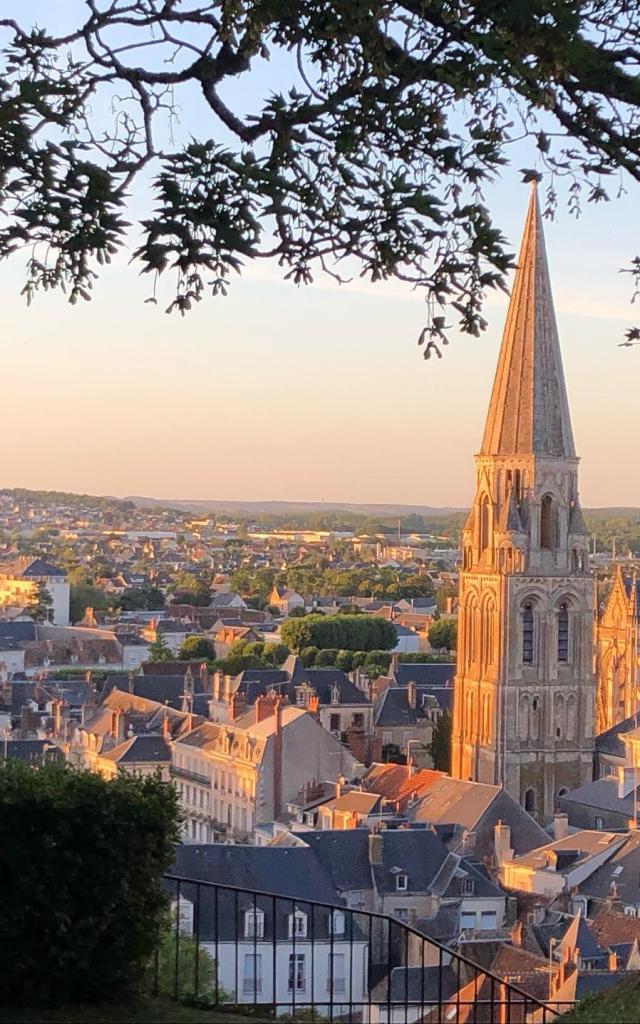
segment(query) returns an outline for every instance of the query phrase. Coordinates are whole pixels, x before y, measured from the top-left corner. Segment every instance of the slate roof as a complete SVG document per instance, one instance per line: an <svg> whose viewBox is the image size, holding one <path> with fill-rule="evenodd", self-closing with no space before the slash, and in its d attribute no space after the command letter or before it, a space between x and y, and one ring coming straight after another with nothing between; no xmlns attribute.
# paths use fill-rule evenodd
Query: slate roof
<svg viewBox="0 0 640 1024"><path fill-rule="evenodd" d="M142 675L130 675L126 673L113 673L106 678L102 693L104 698L112 689L118 689L129 692L133 692L136 696L163 704L167 703L171 706L180 709L182 704L182 697L185 692L185 675L148 674ZM194 691L198 690L200 682L199 676L196 672L193 678ZM205 703L210 698L210 694L206 694Z"/></svg>
<svg viewBox="0 0 640 1024"><path fill-rule="evenodd" d="M373 877L379 894L387 895L397 892L396 882L397 870L408 875L408 888L402 893L442 893L447 890L456 862L435 834L427 830L402 829L382 831L383 847L382 864L371 865L369 859L369 830L361 829L305 832L300 836L314 852L319 862L330 877L339 892L371 890Z"/></svg>
<svg viewBox="0 0 640 1024"><path fill-rule="evenodd" d="M13 641L19 643L24 643L28 641L35 641L38 635L37 628L37 624L32 621L8 621L0 620L0 646L6 641Z"/></svg>
<svg viewBox="0 0 640 1024"><path fill-rule="evenodd" d="M171 748L163 736L159 734L139 734L129 738L101 756L107 759L112 760L119 764L150 763L169 763L171 759Z"/></svg>
<svg viewBox="0 0 640 1024"><path fill-rule="evenodd" d="M29 763L40 764L44 761L64 761L63 753L57 745L46 739L13 739L6 742L7 759L14 759ZM0 741L0 760L4 760L5 744Z"/></svg>
<svg viewBox="0 0 640 1024"><path fill-rule="evenodd" d="M445 966L441 969L437 966L429 967L414 966L410 967L396 967L391 970L391 999L402 1004L405 999L419 1003L437 1002L439 998L449 999L458 991L458 979L456 970L451 966ZM385 993L383 1001L387 998Z"/></svg>
<svg viewBox="0 0 640 1024"><path fill-rule="evenodd" d="M310 916L310 908L305 899L340 907L341 901L326 872L322 870L311 850L304 846L273 846L261 847L220 844L185 844L176 847L174 864L171 873L181 877L267 893L276 893L283 899L276 902L275 925L276 939L288 940L288 916L293 910L292 900L300 901L295 907ZM270 941L274 935L273 902L271 896L261 898L240 892L236 901L236 893L218 890L217 902L204 887L200 899L200 936L203 941L211 941L217 928L220 941L235 941L238 921L241 937L244 912L256 908L264 911L264 941ZM329 919L331 911L327 908L326 912L317 908L308 922L309 934L313 925L315 939L329 938ZM195 902L197 895L196 887L187 883L181 886L181 895ZM169 891L175 892L175 883L165 882ZM354 922L354 938L361 937Z"/></svg>
<svg viewBox="0 0 640 1024"><path fill-rule="evenodd" d="M625 747L624 742L619 738L623 734L632 731L636 726L636 716L632 715L595 738L595 749L596 753L603 753L625 759Z"/></svg>
<svg viewBox="0 0 640 1024"><path fill-rule="evenodd" d="M633 790L621 799L618 795L618 780L616 776L610 775L595 780L568 792L559 798L559 805L563 810L569 805L580 805L598 810L615 812L629 818L633 817L634 807ZM640 799L640 783L636 791L636 800Z"/></svg>
<svg viewBox="0 0 640 1024"><path fill-rule="evenodd" d="M409 687L389 686L379 695L374 704L374 725L381 728L414 725L425 721L426 711L423 705L423 698L433 697L443 710L448 710L452 707L453 695L453 687L436 688L431 686L424 687L416 685L416 707L411 707L409 703Z"/></svg>
<svg viewBox="0 0 640 1024"><path fill-rule="evenodd" d="M591 922L592 931L599 944L604 948L617 944L631 943L636 939L640 940L640 918L629 916L606 907L602 907Z"/></svg>
<svg viewBox="0 0 640 1024"><path fill-rule="evenodd" d="M632 832L628 836L624 844L606 863L602 865L578 886L580 893L599 900L603 900L610 897L613 883L615 883L615 890L622 903L628 902L635 905L640 897L640 833Z"/></svg>
<svg viewBox="0 0 640 1024"><path fill-rule="evenodd" d="M421 686L431 686L439 689L445 686L452 686L456 669L455 663L409 663L399 662L393 670L392 675L392 685L406 687L412 681Z"/></svg>
<svg viewBox="0 0 640 1024"><path fill-rule="evenodd" d="M64 570L41 558L33 558L19 575L26 577L39 577L43 576L58 577L64 578L66 574Z"/></svg>

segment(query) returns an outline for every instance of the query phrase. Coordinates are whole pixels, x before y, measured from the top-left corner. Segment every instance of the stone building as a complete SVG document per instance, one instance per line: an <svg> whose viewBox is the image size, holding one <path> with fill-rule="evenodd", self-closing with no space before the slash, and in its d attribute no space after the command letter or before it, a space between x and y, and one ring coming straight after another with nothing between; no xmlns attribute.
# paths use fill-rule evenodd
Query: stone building
<svg viewBox="0 0 640 1024"><path fill-rule="evenodd" d="M597 673L596 734L603 733L636 713L637 707L638 617L637 579L625 577L619 565L615 573L610 590L599 620L597 631Z"/></svg>
<svg viewBox="0 0 640 1024"><path fill-rule="evenodd" d="M531 196L481 450L476 457L476 496L463 532L463 570L460 575L458 648L452 743L452 775L457 778L501 785L542 822L552 818L558 796L592 778L595 683L593 669L593 644L596 603L595 584L588 572L588 536L578 498L578 460L575 452L544 243L541 215L535 185Z"/></svg>

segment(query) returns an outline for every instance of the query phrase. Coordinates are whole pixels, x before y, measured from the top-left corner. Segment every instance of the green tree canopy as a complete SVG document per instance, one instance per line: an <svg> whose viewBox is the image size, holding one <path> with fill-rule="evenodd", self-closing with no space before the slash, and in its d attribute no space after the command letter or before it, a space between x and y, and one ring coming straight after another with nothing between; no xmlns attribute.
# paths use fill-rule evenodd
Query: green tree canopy
<svg viewBox="0 0 640 1024"><path fill-rule="evenodd" d="M302 619L286 619L280 630L282 639L292 651L300 651L304 648L314 646L323 649L358 651L389 650L398 643L394 625L384 619L369 615L338 615L330 616L308 615Z"/></svg>
<svg viewBox="0 0 640 1024"><path fill-rule="evenodd" d="M161 632L156 638L149 648L149 660L153 662L161 662L174 660L174 655L169 647L163 634Z"/></svg>
<svg viewBox="0 0 640 1024"><path fill-rule="evenodd" d="M193 635L187 637L181 646L179 652L179 658L182 660L210 660L214 659L215 655L214 647L211 641L202 636Z"/></svg>
<svg viewBox="0 0 640 1024"><path fill-rule="evenodd" d="M31 600L24 610L25 614L29 615L35 622L40 623L48 622L52 621L53 613L53 599L49 591L44 583L39 583Z"/></svg>
<svg viewBox="0 0 640 1024"><path fill-rule="evenodd" d="M451 754L451 736L452 726L451 717L448 711L444 711L440 717L433 733L432 742L430 746L430 751L435 768L440 771L446 772L450 772Z"/></svg>
<svg viewBox="0 0 640 1024"><path fill-rule="evenodd" d="M154 777L138 778L124 773L109 781L94 773L75 771L64 765L48 765L34 770L33 766L10 760L0 763L0 819L4 833L11 841L0 843L0 875L3 880L3 912L0 916L2 999L5 1004L97 1003L132 991L141 982L168 906L160 879L173 862L175 845L179 840L179 816L176 790Z"/></svg>
<svg viewBox="0 0 640 1024"><path fill-rule="evenodd" d="M434 649L452 651L456 650L457 632L457 621L453 619L439 619L430 626L428 634L429 643Z"/></svg>
<svg viewBox="0 0 640 1024"><path fill-rule="evenodd" d="M34 29L29 2L4 3L0 23L3 80L0 104L1 257L28 250L27 296L40 288L65 287L72 302L89 297L96 272L126 244L128 223L138 212L131 197L137 175L150 175L155 203L133 232L141 237L133 261L150 276L175 273L175 297L168 308L185 312L208 291L225 293L230 279L250 258L277 258L285 276L297 284L310 281L317 267L336 274L344 263L374 281L394 276L415 283L457 312L460 330L477 335L485 326L480 307L485 289L502 285L512 259L484 201L482 189L509 160L514 142L518 161L529 140L527 163L550 169L546 203L553 210L564 179L573 211L584 201L599 202L618 189L620 169L628 179L640 179L640 28L635 5L627 0L517 0L501 3L330 0L313 4L168 0L75 4L60 35L47 26ZM421 338L429 356L446 331L444 316L431 315ZM198 134L180 126L177 111L198 104ZM283 82L263 88L265 62L273 58Z"/></svg>

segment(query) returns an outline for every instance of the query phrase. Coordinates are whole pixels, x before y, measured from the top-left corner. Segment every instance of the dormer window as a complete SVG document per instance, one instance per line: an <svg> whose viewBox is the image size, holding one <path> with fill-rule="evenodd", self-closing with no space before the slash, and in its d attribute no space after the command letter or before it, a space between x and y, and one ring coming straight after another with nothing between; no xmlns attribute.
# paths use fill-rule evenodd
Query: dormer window
<svg viewBox="0 0 640 1024"><path fill-rule="evenodd" d="M407 891L408 887L408 875L404 873L399 873L396 877L396 891Z"/></svg>
<svg viewBox="0 0 640 1024"><path fill-rule="evenodd" d="M475 894L475 884L474 879L468 877L464 877L462 884L462 889L463 895L467 896L471 896Z"/></svg>
<svg viewBox="0 0 640 1024"><path fill-rule="evenodd" d="M244 937L247 939L262 939L264 936L264 912L259 909L252 909L244 913Z"/></svg>
<svg viewBox="0 0 640 1024"><path fill-rule="evenodd" d="M307 915L300 911L296 910L295 913L288 916L288 937L291 938L307 938Z"/></svg>
<svg viewBox="0 0 640 1024"><path fill-rule="evenodd" d="M330 934L334 936L344 936L345 932L345 914L341 911L335 909L329 919Z"/></svg>

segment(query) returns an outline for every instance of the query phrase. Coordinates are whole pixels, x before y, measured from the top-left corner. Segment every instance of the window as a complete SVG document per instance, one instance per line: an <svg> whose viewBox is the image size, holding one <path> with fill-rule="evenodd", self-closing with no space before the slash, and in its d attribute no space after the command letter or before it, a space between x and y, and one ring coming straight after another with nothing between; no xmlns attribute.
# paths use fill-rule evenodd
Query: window
<svg viewBox="0 0 640 1024"><path fill-rule="evenodd" d="M289 991L304 991L305 987L305 954L297 954L289 954L288 987Z"/></svg>
<svg viewBox="0 0 640 1024"><path fill-rule="evenodd" d="M535 797L535 793L533 789L526 789L524 796L524 807L527 812L531 814L535 813L536 802Z"/></svg>
<svg viewBox="0 0 640 1024"><path fill-rule="evenodd" d="M262 954L247 953L244 957L243 991L246 994L256 995L262 991Z"/></svg>
<svg viewBox="0 0 640 1024"><path fill-rule="evenodd" d="M329 967L328 990L333 993L344 993L346 989L345 964L345 953L330 953L329 960Z"/></svg>
<svg viewBox="0 0 640 1024"><path fill-rule="evenodd" d="M560 606L558 617L558 662L568 663L569 658L569 617L567 604L563 602Z"/></svg>
<svg viewBox="0 0 640 1024"><path fill-rule="evenodd" d="M556 546L556 516L553 498L551 495L545 495L542 500L541 504L540 521L540 549L554 551Z"/></svg>
<svg viewBox="0 0 640 1024"><path fill-rule="evenodd" d="M399 920L403 922L408 922L408 908L395 908L393 912L393 916Z"/></svg>
<svg viewBox="0 0 640 1024"><path fill-rule="evenodd" d="M489 546L490 520L490 505L488 496L484 495L481 502L480 513L480 551L484 552Z"/></svg>
<svg viewBox="0 0 640 1024"><path fill-rule="evenodd" d="M482 930L495 930L497 926L497 915L495 911L482 911L480 917L481 919L480 926Z"/></svg>
<svg viewBox="0 0 640 1024"><path fill-rule="evenodd" d="M354 713L352 717L353 726L357 728L364 728L364 715L361 713Z"/></svg>
<svg viewBox="0 0 640 1024"><path fill-rule="evenodd" d="M336 936L343 936L345 933L345 914L341 911L336 910L329 918L329 925L330 933Z"/></svg>
<svg viewBox="0 0 640 1024"><path fill-rule="evenodd" d="M330 731L334 732L336 731L340 731L341 725L341 718L340 714L330 714Z"/></svg>
<svg viewBox="0 0 640 1024"><path fill-rule="evenodd" d="M392 742L392 731L383 731L382 736L382 742L383 746L389 746Z"/></svg>
<svg viewBox="0 0 640 1024"><path fill-rule="evenodd" d="M408 877L405 873L401 873L396 876L396 889L399 891L406 891L408 887Z"/></svg>
<svg viewBox="0 0 640 1024"><path fill-rule="evenodd" d="M527 603L524 607L522 617L522 659L524 664L532 664L534 651L534 621L533 608L531 603Z"/></svg>
<svg viewBox="0 0 640 1024"><path fill-rule="evenodd" d="M596 830L604 830L604 819L600 816L596 816L595 819L594 826Z"/></svg>
<svg viewBox="0 0 640 1024"><path fill-rule="evenodd" d="M461 913L460 922L461 927L463 930L470 929L475 929L476 925L476 912L470 912L464 911Z"/></svg>
<svg viewBox="0 0 640 1024"><path fill-rule="evenodd" d="M262 939L264 936L264 914L262 910L257 909L253 909L246 912L244 918L244 937L248 939Z"/></svg>
<svg viewBox="0 0 640 1024"><path fill-rule="evenodd" d="M468 877L463 879L462 887L463 895L474 895L475 889L475 884L473 879Z"/></svg>
<svg viewBox="0 0 640 1024"><path fill-rule="evenodd" d="M307 915L299 911L295 911L295 914L290 914L288 918L288 934L289 938L295 937L298 938L307 938Z"/></svg>

